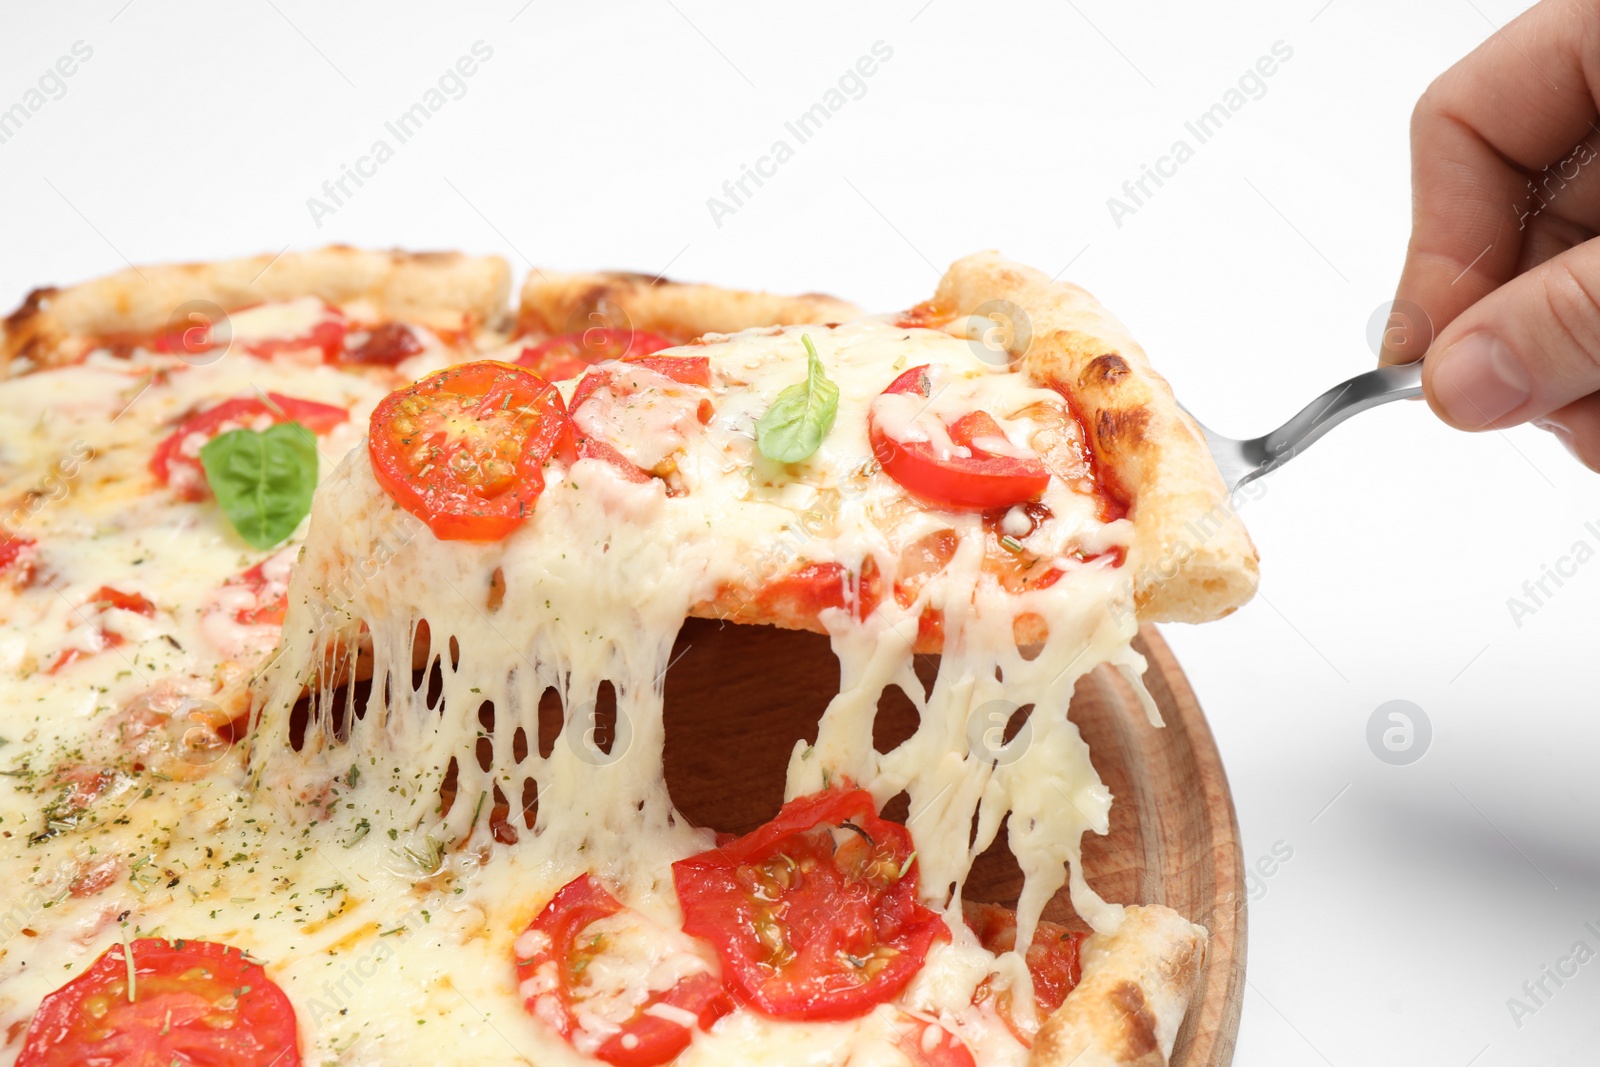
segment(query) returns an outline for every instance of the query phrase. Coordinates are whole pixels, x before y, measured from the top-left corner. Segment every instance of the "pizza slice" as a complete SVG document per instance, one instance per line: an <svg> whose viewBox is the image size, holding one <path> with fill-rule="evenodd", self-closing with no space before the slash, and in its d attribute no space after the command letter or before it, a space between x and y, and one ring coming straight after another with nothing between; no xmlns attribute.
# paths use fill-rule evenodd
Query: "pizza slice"
<svg viewBox="0 0 1600 1067"><path fill-rule="evenodd" d="M377 253L334 248L216 263L134 269L67 289L38 289L5 321L3 422L8 449L0 468L0 554L12 596L3 620L8 662L24 689L50 694L98 685L114 696L156 767L183 774L192 759L181 738L215 747L210 731L244 724L247 677L276 643L303 510L317 473L362 439L370 408L396 386L503 341L509 273L503 261L442 254ZM276 473L264 508L251 508L264 440ZM203 457L237 467L219 499ZM245 446L224 454L210 448L220 437ZM194 729L189 714L204 706L204 729ZM130 695L126 686L142 681L146 690Z"/></svg>
<svg viewBox="0 0 1600 1067"><path fill-rule="evenodd" d="M235 1062L605 1062L631 1067L738 1060L1045 1065L1166 1062L1205 951L1205 931L1165 908L1107 904L1082 876L1078 839L1106 829L1110 799L1065 711L1077 679L1102 662L1138 679L1137 620L1215 618L1250 597L1256 558L1194 428L1128 335L1085 293L988 254L957 262L929 303L878 318L831 298L736 292L633 276L533 274L512 317L500 261L337 250L139 273L30 297L4 334L11 440L34 442L6 466L18 507L0 562L9 578L0 645L9 667L0 869L28 891L0 920L0 1046L25 1066L200 1048ZM840 686L812 741L796 740L778 816L738 839L692 825L675 809L663 770L663 684L677 630L690 615L826 632L840 663ZM295 439L324 458L307 523L226 510L215 440ZM1015 910L963 901L967 869L1003 829L1027 879ZM898 746L874 747L873 719L889 687L915 704L920 725ZM1040 920L1062 885L1087 934ZM939 655L931 687L915 671L918 653ZM290 526L267 548L245 537Z"/></svg>

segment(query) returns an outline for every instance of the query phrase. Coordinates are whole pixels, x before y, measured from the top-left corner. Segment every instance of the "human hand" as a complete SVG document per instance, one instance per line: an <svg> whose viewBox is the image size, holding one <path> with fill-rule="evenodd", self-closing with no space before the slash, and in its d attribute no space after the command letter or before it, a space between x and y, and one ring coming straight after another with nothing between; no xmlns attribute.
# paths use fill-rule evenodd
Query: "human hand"
<svg viewBox="0 0 1600 1067"><path fill-rule="evenodd" d="M1596 125L1600 63L1600 1L1546 0L1514 20L1432 83L1413 110L1412 126L1413 229L1390 323L1381 355L1385 363L1411 362L1428 352L1422 381L1429 405L1444 421L1464 430L1500 428L1530 421L1552 432L1586 465L1600 471L1600 241L1600 125Z"/></svg>

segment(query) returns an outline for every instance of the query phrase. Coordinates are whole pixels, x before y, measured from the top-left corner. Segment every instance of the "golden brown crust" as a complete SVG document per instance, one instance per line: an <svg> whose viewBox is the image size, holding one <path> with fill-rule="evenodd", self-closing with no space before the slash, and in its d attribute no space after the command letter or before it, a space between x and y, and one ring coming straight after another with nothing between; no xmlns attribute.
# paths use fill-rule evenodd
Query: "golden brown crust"
<svg viewBox="0 0 1600 1067"><path fill-rule="evenodd" d="M1029 1062L1034 1067L1167 1067L1174 1041L1205 958L1206 931L1163 906L1126 907L1122 924L1114 934L1091 936L1082 947L1083 979L1037 1032Z"/></svg>
<svg viewBox="0 0 1600 1067"><path fill-rule="evenodd" d="M961 258L949 268L925 314L959 331L969 315L1006 314L1005 303L1021 309L1021 320L1007 332L1027 349L1014 353L1034 379L1060 387L1076 400L1099 466L1128 501L1136 535L1127 562L1140 620L1199 622L1226 616L1251 598L1258 582L1258 559L1197 426L1178 405L1169 386L1123 326L1087 292L1072 284L1053 282L1041 272L987 252Z"/></svg>
<svg viewBox="0 0 1600 1067"><path fill-rule="evenodd" d="M471 330L504 318L510 286L508 265L499 257L472 257L456 253L379 252L332 245L324 249L212 262L133 268L68 288L37 289L6 319L0 345L0 367L25 357L35 365L51 365L80 355L69 342L76 337L143 336L167 329L174 313L187 302L200 301L216 305L226 312L268 301L314 295L336 305L365 300L382 316L445 330Z"/></svg>
<svg viewBox="0 0 1600 1067"><path fill-rule="evenodd" d="M849 321L863 316L862 308L823 294L784 295L727 289L711 285L676 282L641 274L620 272L567 274L535 270L523 285L517 326L519 334L550 335L579 331L598 326L648 330L686 341L708 333L731 333L756 327Z"/></svg>

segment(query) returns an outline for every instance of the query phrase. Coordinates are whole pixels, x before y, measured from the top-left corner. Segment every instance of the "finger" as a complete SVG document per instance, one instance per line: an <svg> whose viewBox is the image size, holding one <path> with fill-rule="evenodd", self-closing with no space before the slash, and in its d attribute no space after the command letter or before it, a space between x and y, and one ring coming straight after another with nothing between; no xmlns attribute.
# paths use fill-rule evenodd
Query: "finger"
<svg viewBox="0 0 1600 1067"><path fill-rule="evenodd" d="M1551 432L1573 456L1592 470L1600 471L1600 395L1591 394L1563 407L1536 421L1536 425Z"/></svg>
<svg viewBox="0 0 1600 1067"><path fill-rule="evenodd" d="M1530 177L1524 191L1526 198L1518 216L1518 228L1525 233L1540 221L1562 220L1590 230L1600 230L1600 166L1593 165L1600 156L1600 135L1592 132L1558 161Z"/></svg>
<svg viewBox="0 0 1600 1067"><path fill-rule="evenodd" d="M1521 255L1521 224L1530 204L1527 174L1561 161L1584 136L1595 131L1596 108L1589 84L1600 84L1600 74L1584 56L1600 38L1600 8L1562 1L1543 3L1513 21L1432 84L1417 105L1412 122L1413 231L1395 302L1414 302L1439 329L1514 274ZM1383 348L1384 362L1404 362L1419 358L1427 347L1428 331L1396 331Z"/></svg>
<svg viewBox="0 0 1600 1067"><path fill-rule="evenodd" d="M1465 430L1499 428L1542 417L1600 389L1600 241L1590 241L1560 254L1500 287L1458 316L1436 339L1423 369L1423 387L1430 404L1443 420Z"/></svg>
<svg viewBox="0 0 1600 1067"><path fill-rule="evenodd" d="M1527 225L1522 235L1522 248L1514 273L1519 275L1595 237L1596 229L1551 213L1536 217Z"/></svg>

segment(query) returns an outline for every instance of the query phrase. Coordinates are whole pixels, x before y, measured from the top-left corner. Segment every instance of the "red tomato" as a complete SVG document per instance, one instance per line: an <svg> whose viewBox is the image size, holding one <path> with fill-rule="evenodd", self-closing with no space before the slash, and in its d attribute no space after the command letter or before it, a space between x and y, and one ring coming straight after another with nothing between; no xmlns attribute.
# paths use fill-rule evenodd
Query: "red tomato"
<svg viewBox="0 0 1600 1067"><path fill-rule="evenodd" d="M1002 508L1037 498L1049 484L1050 473L1038 456L1003 455L985 450L974 442L1003 435L991 416L979 410L963 416L945 428L953 442L970 450L971 456L940 456L930 442L903 442L890 439L869 414L869 436L874 454L885 472L912 494L938 506L959 510L988 510ZM929 367L922 366L910 369L894 380L883 392L930 397Z"/></svg>
<svg viewBox="0 0 1600 1067"><path fill-rule="evenodd" d="M665 991L651 991L617 1030L600 1036L583 1032L581 1020L585 995L605 995L584 985L582 975L592 962L608 950L603 935L585 936L585 931L597 921L624 911L623 906L591 876L585 874L564 886L534 920L518 944L531 937L531 955L517 959L517 971L527 1010L576 1046L617 1067L653 1067L674 1057L691 1043L693 1032L685 1023L685 1012L704 1029L732 1007L718 979L708 971L699 971L681 979Z"/></svg>
<svg viewBox="0 0 1600 1067"><path fill-rule="evenodd" d="M158 444L150 462L150 470L162 484L171 486L182 500L205 500L211 495L199 457L200 448L214 437L233 429L254 428L293 420L320 435L348 420L348 413L344 408L270 392L265 397L243 397L227 400L188 418Z"/></svg>
<svg viewBox="0 0 1600 1067"><path fill-rule="evenodd" d="M93 610L97 617L111 609L125 610L147 617L154 617L155 605L141 594L123 592L108 586L101 586L84 605ZM74 663L93 654L79 647L73 647L62 651L46 669L46 673L53 675ZM124 635L98 626L98 634L104 648L117 648L125 643Z"/></svg>
<svg viewBox="0 0 1600 1067"><path fill-rule="evenodd" d="M370 330L365 340L355 347L341 351L337 357L343 362L359 364L393 366L423 351L423 347L410 328L403 324L390 322L379 325Z"/></svg>
<svg viewBox="0 0 1600 1067"><path fill-rule="evenodd" d="M806 563L782 576L765 583L756 595L757 606L766 614L785 618L814 619L823 611L832 608L844 608L851 598L851 576L844 566L835 562L823 563Z"/></svg>
<svg viewBox="0 0 1600 1067"><path fill-rule="evenodd" d="M295 1013L286 995L257 964L236 949L218 943L140 939L128 946L114 945L83 973L44 998L32 1021L16 1067L167 1067L171 1064L247 1067L299 1067ZM131 952L135 979L130 988L126 952Z"/></svg>
<svg viewBox="0 0 1600 1067"><path fill-rule="evenodd" d="M942 917L918 902L916 865L910 835L904 827L877 817L870 793L856 789L826 791L789 801L772 822L724 846L673 864L674 883L685 916L684 931L710 940L723 960L725 982L738 998L771 1016L826 1020L856 1018L897 994L921 968L931 944L951 937Z"/></svg>
<svg viewBox="0 0 1600 1067"><path fill-rule="evenodd" d="M324 317L305 334L293 337L269 337L240 342L240 347L251 355L261 358L269 358L281 352L315 348L321 350L325 359L332 361L343 353L348 326L344 314L335 307L324 305ZM217 343L210 322L191 320L193 324L181 329L173 329L154 337L148 344L155 352L183 356L196 356L214 349Z"/></svg>
<svg viewBox="0 0 1600 1067"><path fill-rule="evenodd" d="M1070 930L1056 923L1040 922L1024 959L1033 982L1036 1008L1041 1019L1061 1006L1066 997L1081 979L1080 949L1089 934ZM1016 943L1016 917L1011 909L996 905L965 903L964 917L984 948L997 954L1013 950ZM1010 992L1001 992L996 999L996 1009L1012 1031L1026 1044L1031 1044L1031 1033L1021 1028L1012 1017ZM980 987L980 999L989 992Z"/></svg>
<svg viewBox="0 0 1600 1067"><path fill-rule="evenodd" d="M370 424L369 451L376 479L399 505L428 524L441 540L495 541L505 537L530 514L544 486L544 468L554 456L567 461L573 452L571 425L559 392L542 378L521 367L493 360L458 364L387 396L374 410Z"/></svg>
<svg viewBox="0 0 1600 1067"><path fill-rule="evenodd" d="M245 351L260 358L269 358L281 352L317 348L321 350L325 360L334 361L343 354L348 325L343 314L336 308L325 306L325 319L320 320L306 335L287 338L269 337L241 343Z"/></svg>
<svg viewBox="0 0 1600 1067"><path fill-rule="evenodd" d="M164 354L184 356L194 356L208 351L216 346L211 335L209 323L195 323L183 329L175 329L157 336L152 343L153 350Z"/></svg>
<svg viewBox="0 0 1600 1067"><path fill-rule="evenodd" d="M803 564L795 569L762 585L755 595L756 606L768 617L814 620L822 611L832 608L851 608L858 619L868 617L882 600L882 578L875 559L869 556L865 559L859 577L837 562Z"/></svg>
<svg viewBox="0 0 1600 1067"><path fill-rule="evenodd" d="M648 369L682 384L706 387L710 385L709 357L689 356L679 357L661 356L627 359L627 363ZM626 395L634 391L632 384L618 379L618 375L606 369L596 368L584 376L574 391L570 407L574 412L601 386L608 386L615 392Z"/></svg>
<svg viewBox="0 0 1600 1067"><path fill-rule="evenodd" d="M635 357L630 355L624 362L653 371L681 384L710 387L709 357L701 356L674 357L666 356L649 356ZM650 481L651 475L630 461L609 443L583 433L576 426L578 454L583 457L603 460L613 465L627 480L642 483ZM624 372L595 368L587 373L574 389L570 409L574 414L600 388L607 387L615 394L621 396L631 395L636 389L636 384L627 379ZM704 401L696 416L702 424L709 422L708 401Z"/></svg>
<svg viewBox="0 0 1600 1067"><path fill-rule="evenodd" d="M18 561L26 551L36 545L35 539L5 535L0 537L0 570L4 570Z"/></svg>
<svg viewBox="0 0 1600 1067"><path fill-rule="evenodd" d="M635 361L654 352L675 346L675 341L660 334L644 331L596 327L586 330L553 337L537 345L523 350L516 363L533 370L549 381L560 381L579 376L594 364L608 360Z"/></svg>
<svg viewBox="0 0 1600 1067"><path fill-rule="evenodd" d="M140 593L125 593L108 586L101 586L88 601L101 610L112 608L129 611L148 617L153 617L155 609L154 604Z"/></svg>
<svg viewBox="0 0 1600 1067"><path fill-rule="evenodd" d="M977 1067L974 1058L964 1043L940 1025L914 1016L903 1015L893 1023L896 1030L896 1046L915 1067Z"/></svg>
<svg viewBox="0 0 1600 1067"><path fill-rule="evenodd" d="M286 580L267 576L264 568L277 557L270 557L225 582L227 586L244 585L257 599L255 607L240 609L234 613L235 622L245 625L281 625L285 619L287 611Z"/></svg>
<svg viewBox="0 0 1600 1067"><path fill-rule="evenodd" d="M639 467L606 441L586 435L580 435L577 440L578 454L584 458L601 460L613 466L625 480L641 484L650 482L652 477L650 473Z"/></svg>

